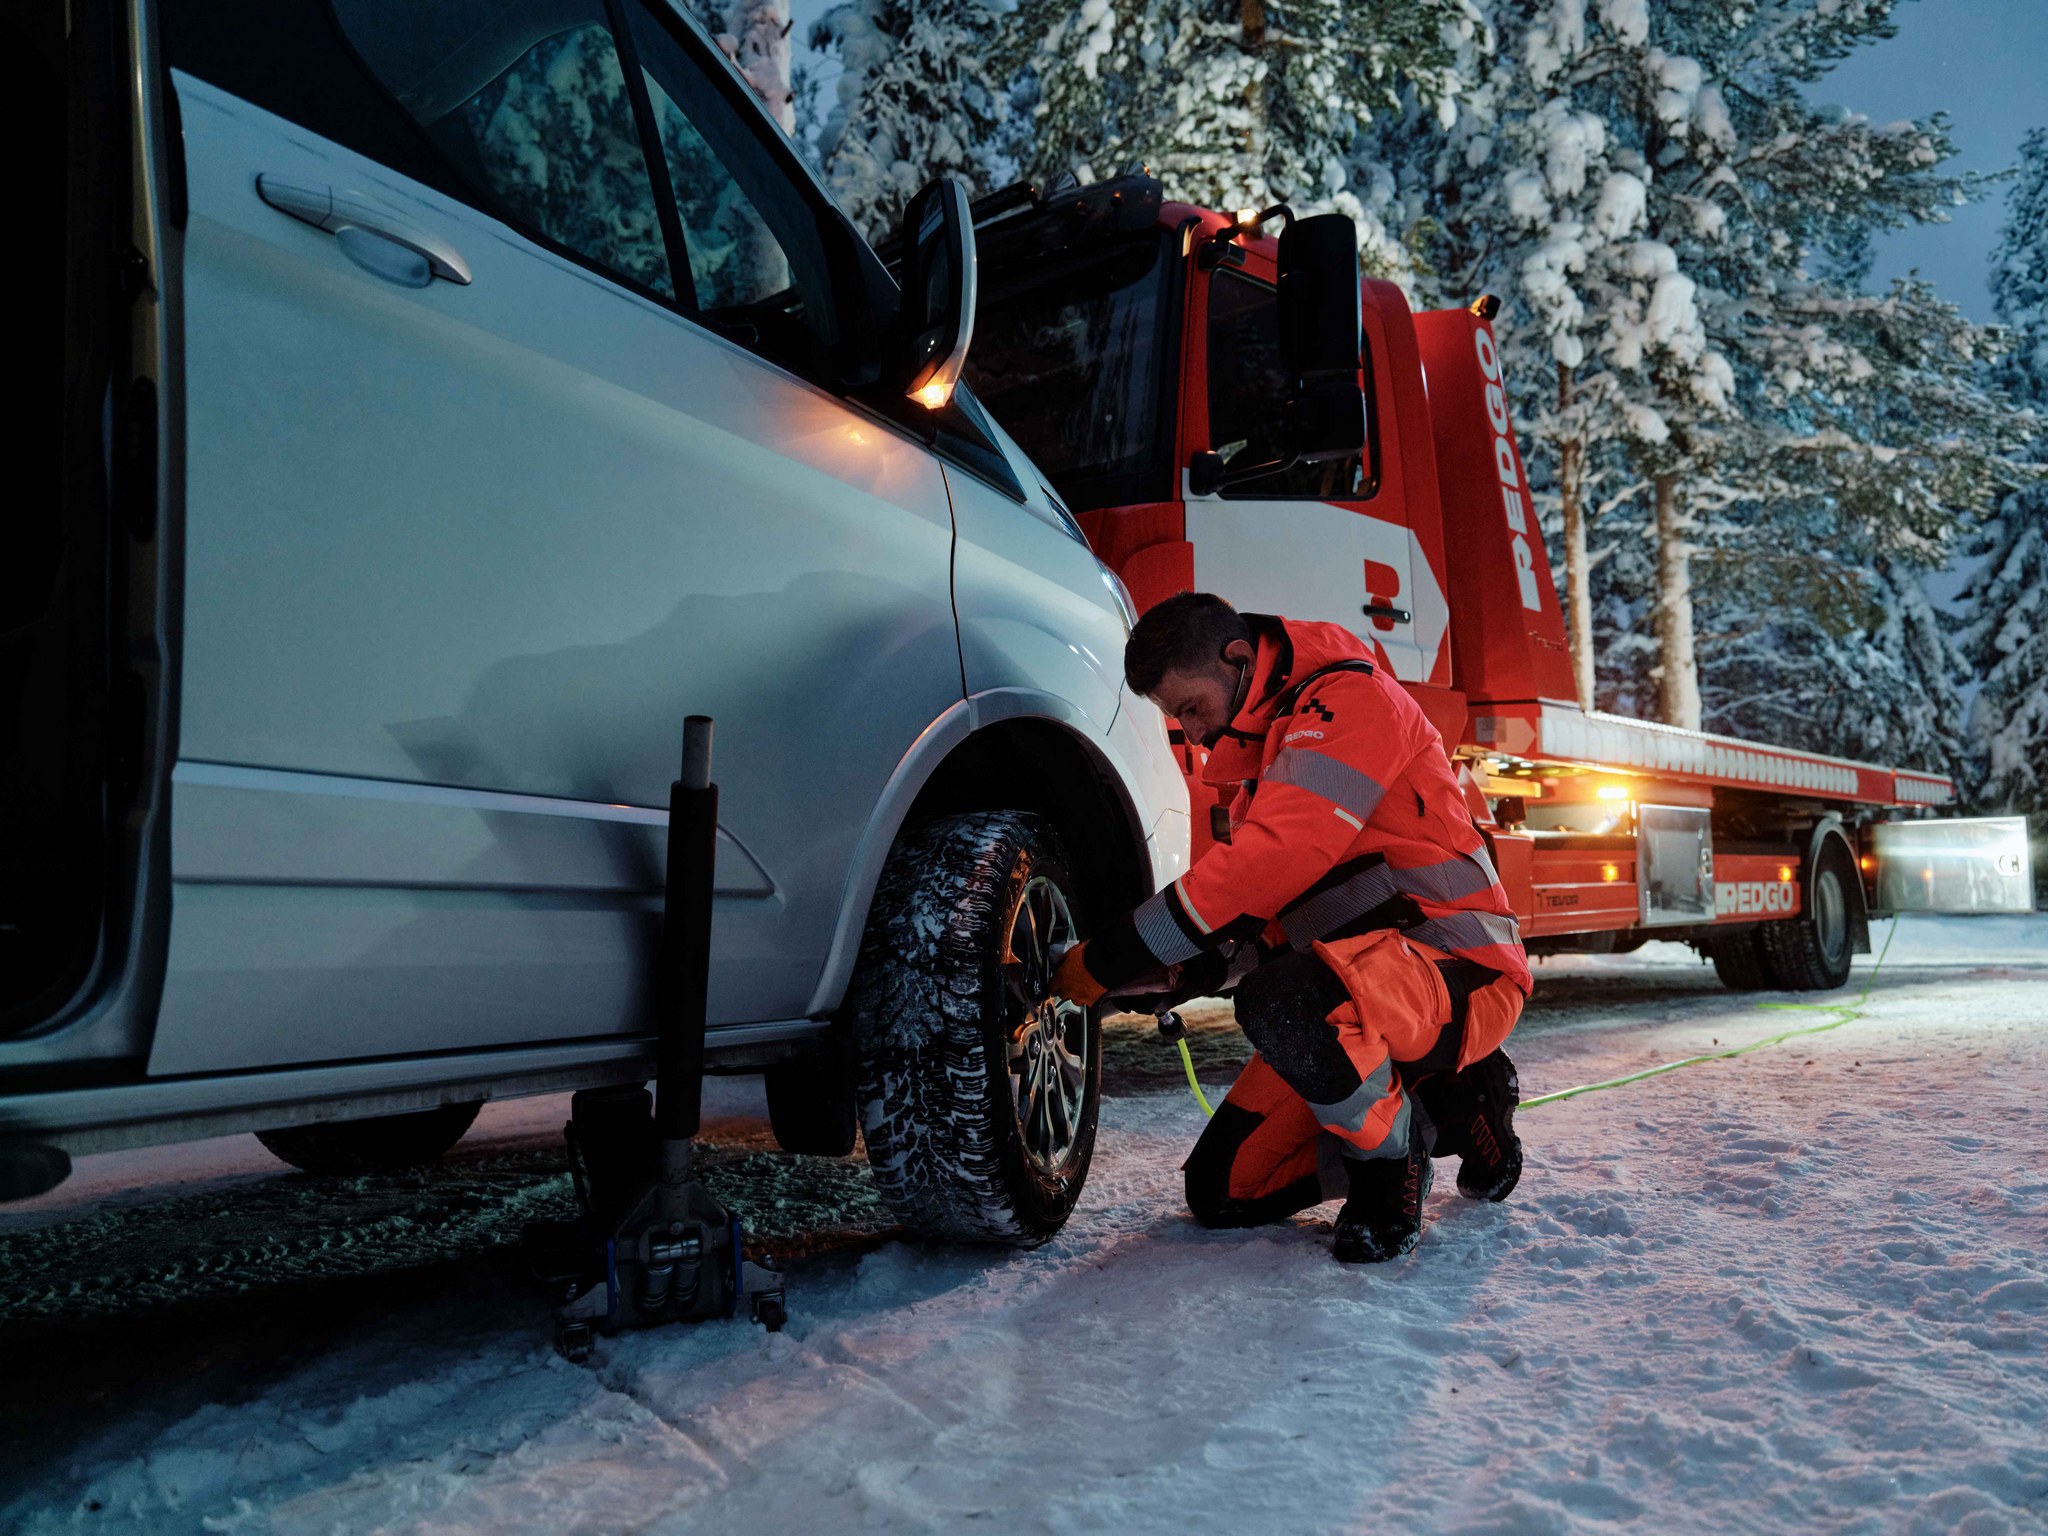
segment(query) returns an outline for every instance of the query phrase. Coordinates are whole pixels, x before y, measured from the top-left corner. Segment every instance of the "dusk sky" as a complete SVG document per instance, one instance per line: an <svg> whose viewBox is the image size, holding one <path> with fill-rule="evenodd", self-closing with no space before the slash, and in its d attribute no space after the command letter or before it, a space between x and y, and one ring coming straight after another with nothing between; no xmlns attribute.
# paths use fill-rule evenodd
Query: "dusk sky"
<svg viewBox="0 0 2048 1536"><path fill-rule="evenodd" d="M1959 168L1991 173L2014 165L2024 132L2048 123L2048 0L1908 0L1898 9L1899 36L1851 57L1814 88L1815 99L1837 102L1879 121L1946 111L1951 118ZM1916 267L1973 320L1991 319L1986 264L2004 209L2004 186L1998 186L1984 203L1957 210L1950 225L1906 230L1881 242L1873 283Z"/></svg>

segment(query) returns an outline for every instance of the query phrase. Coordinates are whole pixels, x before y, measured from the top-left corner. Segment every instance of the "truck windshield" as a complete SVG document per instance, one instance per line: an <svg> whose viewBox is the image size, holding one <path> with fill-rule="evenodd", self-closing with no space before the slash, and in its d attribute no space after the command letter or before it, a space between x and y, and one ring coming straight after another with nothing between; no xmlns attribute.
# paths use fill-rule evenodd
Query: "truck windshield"
<svg viewBox="0 0 2048 1536"><path fill-rule="evenodd" d="M1008 271L998 261L986 263L966 376L981 402L1042 469L1075 511L1169 496L1170 433L1161 428L1168 370L1162 367L1169 271L1164 231L1151 232L1063 258L1023 257Z"/></svg>

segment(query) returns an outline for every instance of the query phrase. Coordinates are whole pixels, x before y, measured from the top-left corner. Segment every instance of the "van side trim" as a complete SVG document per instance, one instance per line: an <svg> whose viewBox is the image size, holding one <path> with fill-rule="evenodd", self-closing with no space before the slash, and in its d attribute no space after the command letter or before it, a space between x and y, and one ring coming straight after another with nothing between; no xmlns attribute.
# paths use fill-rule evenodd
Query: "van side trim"
<svg viewBox="0 0 2048 1536"><path fill-rule="evenodd" d="M0 1139L23 1137L61 1146L74 1156L247 1131L424 1109L445 1103L509 1098L648 1079L653 1073L653 1040L645 1035L490 1050L30 1092L0 1094ZM707 1037L707 1058L712 1069L749 1071L816 1037L822 1025L806 1018L712 1028Z"/></svg>
<svg viewBox="0 0 2048 1536"><path fill-rule="evenodd" d="M172 773L172 784L311 794L662 826L669 821L664 809L470 788L327 774L313 771L261 768L182 758Z"/></svg>

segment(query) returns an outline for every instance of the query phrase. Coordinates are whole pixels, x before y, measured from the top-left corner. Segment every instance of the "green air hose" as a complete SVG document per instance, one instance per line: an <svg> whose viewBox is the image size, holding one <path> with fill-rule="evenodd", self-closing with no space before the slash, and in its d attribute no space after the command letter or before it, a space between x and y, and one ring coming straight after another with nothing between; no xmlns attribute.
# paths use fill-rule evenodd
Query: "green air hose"
<svg viewBox="0 0 2048 1536"><path fill-rule="evenodd" d="M1191 1091L1206 1116L1213 1116L1214 1112L1201 1087L1197 1078L1190 1050L1186 1036L1182 1035L1178 1040L1178 1047Z"/></svg>
<svg viewBox="0 0 2048 1536"><path fill-rule="evenodd" d="M1827 1021L1791 1029L1739 1046L1688 1057L1610 1079L1584 1084L1522 1100L1520 1110L1527 1109L1629 1084L1699 1064L1740 1056L1792 1039L1834 1030L1861 1017L1896 930L1898 920L1894 916L1875 965L1853 1004L1805 1004L1766 1002L1753 1005L1760 1011L1789 1012L1809 1011L1832 1015ZM1197 1080L1187 1039L1184 1035L1177 1042L1191 1091L1207 1117L1214 1113Z"/></svg>

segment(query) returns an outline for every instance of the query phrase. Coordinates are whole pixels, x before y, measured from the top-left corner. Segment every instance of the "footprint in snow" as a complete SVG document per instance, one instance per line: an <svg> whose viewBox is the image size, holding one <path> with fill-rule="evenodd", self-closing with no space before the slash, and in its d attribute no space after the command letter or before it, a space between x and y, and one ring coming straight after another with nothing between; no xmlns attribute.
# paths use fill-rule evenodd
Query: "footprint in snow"
<svg viewBox="0 0 2048 1536"><path fill-rule="evenodd" d="M1821 1348L1810 1344L1793 1347L1789 1356L1789 1366L1794 1379L1810 1387L1821 1390L1841 1390L1876 1385L1882 1378L1862 1367L1839 1361Z"/></svg>

